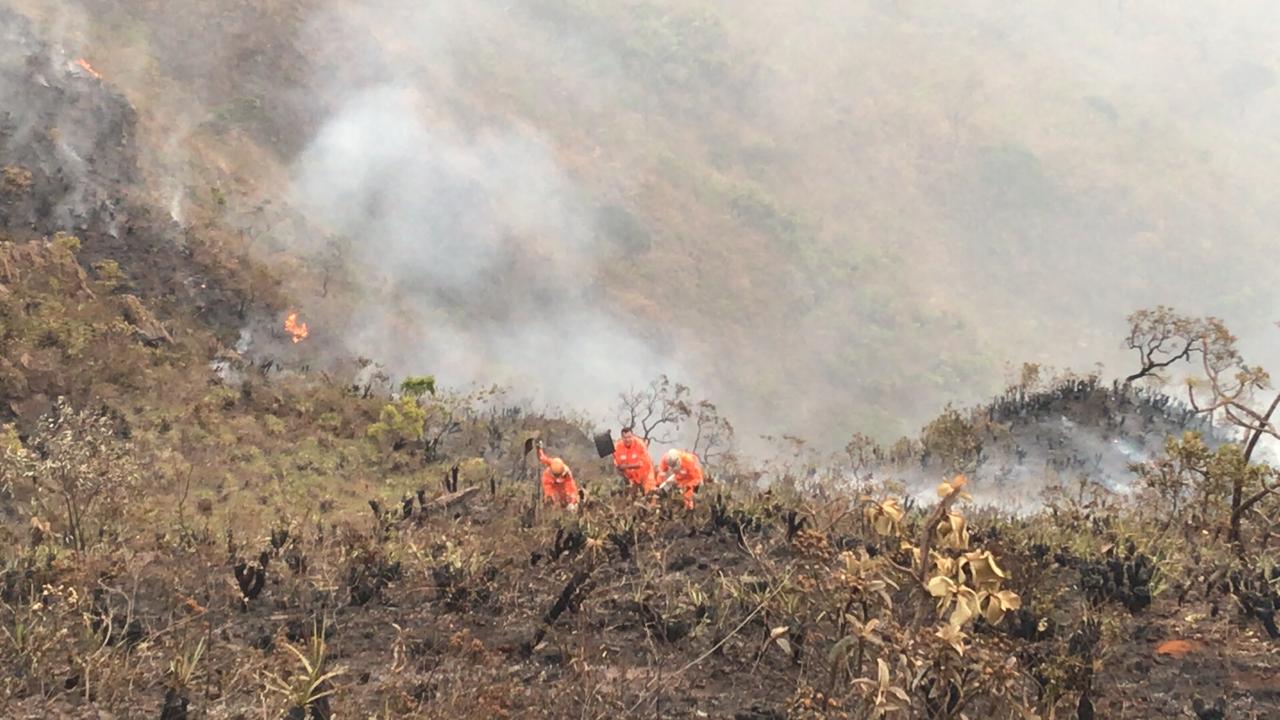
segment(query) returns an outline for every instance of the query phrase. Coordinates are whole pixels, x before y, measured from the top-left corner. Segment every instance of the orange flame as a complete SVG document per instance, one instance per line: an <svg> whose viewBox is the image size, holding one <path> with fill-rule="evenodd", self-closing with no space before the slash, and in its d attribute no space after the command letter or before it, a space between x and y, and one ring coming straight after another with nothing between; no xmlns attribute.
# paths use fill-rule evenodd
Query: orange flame
<svg viewBox="0 0 1280 720"><path fill-rule="evenodd" d="M290 312L287 316L284 322L284 328L292 337L292 341L296 344L307 338L309 334L309 330L306 322L298 322L298 312Z"/></svg>
<svg viewBox="0 0 1280 720"><path fill-rule="evenodd" d="M97 79L101 79L102 77L84 57L77 59L74 63Z"/></svg>

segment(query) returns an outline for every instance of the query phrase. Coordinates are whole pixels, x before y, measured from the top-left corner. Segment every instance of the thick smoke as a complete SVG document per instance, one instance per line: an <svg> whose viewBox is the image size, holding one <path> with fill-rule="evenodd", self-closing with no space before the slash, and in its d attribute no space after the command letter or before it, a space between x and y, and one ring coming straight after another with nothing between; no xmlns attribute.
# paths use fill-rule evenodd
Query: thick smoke
<svg viewBox="0 0 1280 720"><path fill-rule="evenodd" d="M389 292L370 296L354 311L349 350L376 357L398 374L432 372L451 385L498 383L512 387L521 398L588 411L601 418L612 408L619 392L663 372L676 372L676 362L638 338L629 322L606 309L590 287L598 258L595 219L581 192L558 165L552 149L530 129L499 124L491 128L464 128L431 113L427 98L405 86L381 85L352 91L297 160L295 190L303 205L324 225L352 241L355 258L385 276Z"/></svg>
<svg viewBox="0 0 1280 720"><path fill-rule="evenodd" d="M1249 342L1270 318L1250 300L1275 272L1233 277L1188 261L1221 252L1208 266L1227 267L1259 249L1269 211L1244 193L1231 202L1259 208L1257 213L1221 213L1222 188L1255 184L1231 159L1275 101L1262 39L1250 33L1228 52L1205 42L1237 31L1238 22L1188 7L1146 11L1103 8L1011 13L1004 3L980 3L954 14L881 3L818 2L801 10L754 2L713 10L680 0L607 8L536 2L415 3L379 0L310 17L304 55L316 58L322 126L295 164L297 193L335 230L354 239L356 256L384 272L393 291L356 310L349 347L387 360L399 372L437 371L450 382L509 382L541 400L600 411L623 388L665 370L706 389L750 435L791 431L831 446L855 428L880 435L914 431L947 400L976 401L998 388L1000 364L1032 360L1080 366L1103 360L1120 373L1128 359L1118 351L1125 312L1159 303L1226 316ZM602 193L623 194L661 244L637 262L643 280L616 272L595 222ZM672 303L658 284L672 263L698 266L726 296L699 295L696 307ZM1153 43L1171 44L1197 68L1186 74L1145 51ZM655 207L666 181L695 197L681 210ZM700 378L681 371L663 351L672 345L689 349L680 360ZM648 313L635 319L625 298L643 297ZM421 335L405 333L405 315L419 317ZM670 180L670 166L690 176L683 186ZM1226 95L1238 112L1214 112ZM1255 2L1238 17L1269 13ZM1167 182L1141 182L1154 171Z"/></svg>
<svg viewBox="0 0 1280 720"><path fill-rule="evenodd" d="M426 111L410 90L386 87L360 91L330 119L299 160L296 189L317 218L339 232L356 239L361 258L383 269L400 286L423 295L439 291L478 292L490 286L499 291L501 261L526 241L543 255L528 269L529 274L546 273L560 281L571 279L575 270L590 266L583 257L590 249L590 222L575 189L556 166L551 150L533 134L512 130L482 131L469 138L450 125L429 126Z"/></svg>

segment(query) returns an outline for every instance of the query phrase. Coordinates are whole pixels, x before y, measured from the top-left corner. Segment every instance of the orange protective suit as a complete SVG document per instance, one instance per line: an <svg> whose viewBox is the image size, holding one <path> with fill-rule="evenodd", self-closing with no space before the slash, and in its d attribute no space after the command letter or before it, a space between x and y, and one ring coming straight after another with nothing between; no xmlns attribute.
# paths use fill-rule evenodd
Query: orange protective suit
<svg viewBox="0 0 1280 720"><path fill-rule="evenodd" d="M545 466L541 477L544 499L553 502L559 507L565 507L576 506L579 500L579 492L571 471L561 458L555 457L548 457L539 446L538 451L538 459ZM562 472L557 476L557 470Z"/></svg>
<svg viewBox="0 0 1280 720"><path fill-rule="evenodd" d="M639 437L630 437L631 446L627 445L626 440L620 438L615 444L613 459L615 467L622 473L632 487L638 488L646 494L653 491L656 487L656 478L654 474L654 466L646 445Z"/></svg>
<svg viewBox="0 0 1280 720"><path fill-rule="evenodd" d="M695 490L703 481L704 475L698 458L691 452L679 451L680 462L677 468L670 467L667 458L664 456L659 466L658 473L659 477L664 480L671 475L675 475L675 483L682 491L686 510L694 507L693 498Z"/></svg>

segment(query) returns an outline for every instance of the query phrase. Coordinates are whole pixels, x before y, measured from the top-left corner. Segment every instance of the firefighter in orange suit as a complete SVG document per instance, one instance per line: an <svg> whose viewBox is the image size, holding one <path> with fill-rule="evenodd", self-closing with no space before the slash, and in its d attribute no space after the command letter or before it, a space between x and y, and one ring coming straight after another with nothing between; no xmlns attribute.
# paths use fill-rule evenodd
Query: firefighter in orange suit
<svg viewBox="0 0 1280 720"><path fill-rule="evenodd" d="M579 500L579 491L571 471L561 458L548 456L543 450L540 441L537 447L538 459L545 466L541 478L544 500L552 503L571 512L576 512Z"/></svg>
<svg viewBox="0 0 1280 720"><path fill-rule="evenodd" d="M653 491L657 485L653 462L644 441L635 436L632 427L624 427L621 431L621 439L615 443L613 458L614 464L619 473L628 483L629 487L643 494L647 494Z"/></svg>
<svg viewBox="0 0 1280 720"><path fill-rule="evenodd" d="M668 489L674 486L679 488L682 492L686 510L694 507L693 498L696 488L703 482L704 474L699 459L692 453L671 448L664 456L658 469L658 476L663 479L660 489Z"/></svg>

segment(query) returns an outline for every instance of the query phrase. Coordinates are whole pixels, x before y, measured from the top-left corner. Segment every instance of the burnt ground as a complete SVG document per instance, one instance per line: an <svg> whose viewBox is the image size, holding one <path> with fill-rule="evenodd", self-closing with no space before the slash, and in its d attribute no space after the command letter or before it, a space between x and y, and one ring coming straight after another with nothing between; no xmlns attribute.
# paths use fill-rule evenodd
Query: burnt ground
<svg viewBox="0 0 1280 720"><path fill-rule="evenodd" d="M140 184L136 138L137 111L112 86L58 47L40 40L25 17L0 4L0 94L7 99L0 115L0 231L16 242L67 232L82 241L80 257L86 269L105 259L139 271L128 274L129 285L123 289L153 301L163 318L192 312L231 344L244 319L250 299L234 265L245 260L238 252L220 246L211 232L200 233L176 223L150 199L147 189Z"/></svg>
<svg viewBox="0 0 1280 720"><path fill-rule="evenodd" d="M323 618L331 667L341 668L330 704L335 717L637 717L710 718L860 717L847 689L825 715L806 714L797 703L805 688L825 683L833 630L818 610L833 598L806 588L799 566L810 562L816 577L837 573L836 547L864 545L842 521L818 557L788 537L786 511L775 501L730 505L741 518L753 518L745 530L716 524L716 513L705 506L689 517L672 507L655 510L615 500L593 503L582 523L532 508L508 487L454 512L402 519L399 506L354 522L298 526L281 541L188 540L186 551L157 548L116 561L100 575L100 585L124 591L110 600L121 636L128 637L125 598L132 598L129 617L141 624L138 646L123 652L131 679L128 701L104 688L82 697L74 669L50 678L57 690L46 699L28 698L14 704L11 717L105 717L159 717L166 684L160 660L177 637L204 638L210 648L188 698L196 717L255 717L266 673L288 673L284 643L304 646ZM1280 713L1280 679L1274 674L1280 642L1233 606L1231 596L1177 588L1158 593L1152 605L1132 611L1109 599L1092 606L1083 595L1078 557L1035 577L1036 589L1025 592L1035 619L1051 628L1042 638L1021 638L1015 622L977 631L977 642L1008 648L1026 673L1050 672L1034 664L1071 646L1087 616L1101 624L1089 699L1099 718L1195 717L1192 707L1222 705L1226 718L1267 718ZM266 583L250 600L242 599L232 567L259 554L266 553ZM1030 560L1006 539L1000 553L1016 577ZM1075 717L1080 694L1069 691L1059 703L1059 717ZM770 641L770 630L786 626L794 643L787 652ZM769 595L783 573L797 581L779 595Z"/></svg>
<svg viewBox="0 0 1280 720"><path fill-rule="evenodd" d="M739 577L764 585L759 565L732 534L710 530L706 511L685 519L679 511L634 509L641 541L620 552L625 540L596 549L562 536L580 526L547 516L530 529L511 522L525 502L500 499L480 502L463 514L402 523L394 532L400 540L442 558L425 564L398 559L393 580L370 582L377 589L366 595L347 584L319 602L298 590L288 548L312 543L292 541L281 558L268 563L268 580L261 594L243 605L231 586L231 567L210 567L203 594L185 583L195 578L156 559L136 596L136 614L150 630L172 616L171 598L193 598L202 612L174 623L199 622L213 640L208 665L257 664L277 653L282 642L305 642L318 617L326 617L332 662L345 668L334 707L357 717L390 701L423 717L593 717L615 712L620 703L640 706L620 716L782 718L792 685L794 662L761 650L769 631L763 614L731 635L716 628L741 618L736 607L691 603L683 593L695 586L716 597L720 576ZM251 697L224 696L225 666L192 699L195 706L209 707L209 717L228 716L212 709L251 701ZM72 718L93 705L67 691L45 702L22 702L18 717L56 711ZM350 552L383 569L390 559L368 546L369 536L346 529ZM159 716L163 684L141 692L128 717ZM556 619L547 622L568 586L576 588ZM469 558L459 566L447 560L455 551ZM198 551L187 562L205 560Z"/></svg>

